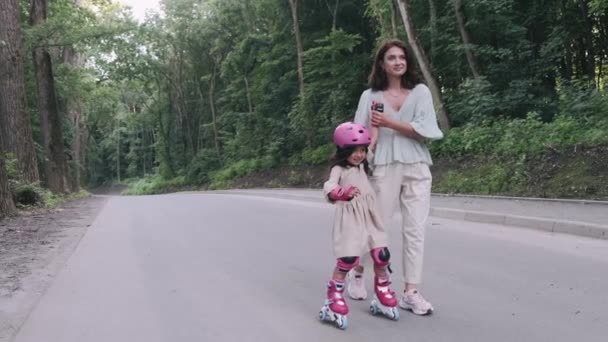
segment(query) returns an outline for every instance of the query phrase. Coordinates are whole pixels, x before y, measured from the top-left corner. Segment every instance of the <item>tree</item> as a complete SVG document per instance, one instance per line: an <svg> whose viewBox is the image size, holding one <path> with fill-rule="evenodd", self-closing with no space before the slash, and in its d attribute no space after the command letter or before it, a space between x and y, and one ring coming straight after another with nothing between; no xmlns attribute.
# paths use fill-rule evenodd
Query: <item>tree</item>
<svg viewBox="0 0 608 342"><path fill-rule="evenodd" d="M86 135L86 127L83 122L82 101L77 92L72 92L71 94L67 94L63 100L65 106L64 110L71 124L73 131L71 146L72 177L68 177L71 191L75 192L79 190L82 184L82 173L85 160L84 138ZM73 69L81 68L84 65L85 61L81 54L75 50L73 45L68 45L63 48L61 62ZM79 9L81 5L82 0L74 0L74 9Z"/></svg>
<svg viewBox="0 0 608 342"><path fill-rule="evenodd" d="M8 184L8 179L6 169L4 154L0 152L0 218L8 215L14 212L15 208L10 190Z"/></svg>
<svg viewBox="0 0 608 342"><path fill-rule="evenodd" d="M303 46L300 33L300 28L297 9L298 9L298 0L289 0L290 7L292 16L293 26L293 30L296 42L297 60L297 67L300 96L303 96L304 92L304 81L303 58Z"/></svg>
<svg viewBox="0 0 608 342"><path fill-rule="evenodd" d="M64 99L65 109L70 123L73 130L73 134L71 146L71 153L73 164L72 171L74 176L70 178L70 189L75 192L79 190L82 184L82 174L85 158L83 145L86 134L86 128L83 122L82 104L79 96L73 95ZM80 55L72 46L66 46L63 50L63 58L62 62L73 68L79 68L84 64L84 60Z"/></svg>
<svg viewBox="0 0 608 342"><path fill-rule="evenodd" d="M479 70L472 50L472 46L471 39L468 32L466 28L465 18L462 9L462 0L453 0L454 11L457 19L458 28L461 35L464 46L463 46L468 64L472 74L475 79L480 78Z"/></svg>
<svg viewBox="0 0 608 342"><path fill-rule="evenodd" d="M57 102L51 57L47 47L43 45L33 47L33 54L34 66L37 88L37 96L38 106L41 118L43 142L44 144L47 164L45 168L48 187L52 192L63 193L69 192L67 180L68 171L64 147L62 128L62 120L57 106ZM43 25L47 18L47 0L32 0L30 12L30 24L33 26Z"/></svg>
<svg viewBox="0 0 608 342"><path fill-rule="evenodd" d="M21 177L28 182L37 182L39 178L29 113L26 108L26 100L23 61L23 54L19 4L18 0L0 1L0 133L4 138L0 149L12 154L17 160L17 166Z"/></svg>
<svg viewBox="0 0 608 342"><path fill-rule="evenodd" d="M433 72L429 61L422 47L418 42L416 32L410 14L410 8L409 0L398 0L398 3L402 19L408 38L408 42L415 54L424 77L432 94L439 124L442 129L447 130L450 128L449 121L438 82Z"/></svg>

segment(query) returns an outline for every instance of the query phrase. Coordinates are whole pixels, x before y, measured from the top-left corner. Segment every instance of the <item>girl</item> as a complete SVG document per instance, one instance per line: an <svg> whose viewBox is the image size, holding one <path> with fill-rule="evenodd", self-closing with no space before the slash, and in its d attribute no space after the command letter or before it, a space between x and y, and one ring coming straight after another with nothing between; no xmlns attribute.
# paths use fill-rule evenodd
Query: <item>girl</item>
<svg viewBox="0 0 608 342"><path fill-rule="evenodd" d="M368 179L369 168L366 156L371 140L369 132L364 126L347 121L336 128L334 134L334 142L337 148L329 178L324 184L324 194L328 200L336 205L336 210L333 229L333 245L337 263L331 278L328 283L326 300L320 312L320 319L335 322L339 328L346 329L348 308L343 296L346 274L358 265L361 253L365 250L370 252L374 265L375 276L374 281L375 297L370 306L372 314L381 313L394 320L399 319L398 303L393 291L389 288L390 280L387 272L390 256L386 234L376 206L375 193Z"/></svg>

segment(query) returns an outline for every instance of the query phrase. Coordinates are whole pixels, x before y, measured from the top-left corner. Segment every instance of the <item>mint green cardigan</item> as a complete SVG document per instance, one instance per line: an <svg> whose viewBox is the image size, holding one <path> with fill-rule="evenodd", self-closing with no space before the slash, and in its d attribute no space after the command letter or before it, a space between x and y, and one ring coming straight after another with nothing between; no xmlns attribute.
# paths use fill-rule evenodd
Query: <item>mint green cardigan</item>
<svg viewBox="0 0 608 342"><path fill-rule="evenodd" d="M417 133L427 139L435 140L443 138L443 134L438 126L431 93L427 86L419 83L410 93L402 105L399 111L395 111L391 106L387 105L382 91L365 90L361 95L355 116L354 122L370 127L371 111L371 105L372 101L385 103L383 114L402 122L409 122ZM378 142L373 158L372 165L385 165L397 162L406 164L421 163L432 165L432 160L428 149L425 144L407 137L396 131L382 126L378 133Z"/></svg>

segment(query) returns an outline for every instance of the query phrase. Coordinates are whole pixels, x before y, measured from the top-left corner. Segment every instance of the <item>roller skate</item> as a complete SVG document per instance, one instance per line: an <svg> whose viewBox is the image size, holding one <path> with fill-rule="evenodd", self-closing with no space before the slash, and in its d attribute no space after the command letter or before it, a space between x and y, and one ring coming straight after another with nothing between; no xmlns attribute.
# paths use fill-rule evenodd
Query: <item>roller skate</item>
<svg viewBox="0 0 608 342"><path fill-rule="evenodd" d="M370 305L370 312L374 315L381 314L388 318L397 321L399 318L398 302L394 292L389 287L390 283L389 279L384 279L380 280L376 275L374 278L374 298Z"/></svg>
<svg viewBox="0 0 608 342"><path fill-rule="evenodd" d="M327 283L327 298L324 303L324 304L319 313L319 317L321 321L327 321L335 323L338 328L342 329L346 329L347 325L347 315L349 310L344 298L343 299L344 283L339 283L332 279Z"/></svg>

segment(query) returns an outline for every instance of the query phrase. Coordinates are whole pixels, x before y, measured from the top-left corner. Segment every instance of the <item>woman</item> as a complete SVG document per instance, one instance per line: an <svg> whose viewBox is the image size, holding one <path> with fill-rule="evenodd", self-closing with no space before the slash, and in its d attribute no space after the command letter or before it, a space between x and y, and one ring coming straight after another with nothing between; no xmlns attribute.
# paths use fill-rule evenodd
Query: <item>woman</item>
<svg viewBox="0 0 608 342"><path fill-rule="evenodd" d="M429 167L433 163L430 154L424 143L425 139L441 139L443 135L437 124L431 93L418 76L414 57L400 40L392 40L383 44L377 52L369 79L370 88L362 93L354 121L362 125L378 127L378 136L373 153L372 164L374 169L372 178L383 220L388 224L399 203L403 220L402 227L402 247L404 291L399 301L400 306L418 315L427 315L433 312L433 307L421 294L418 290L422 277L425 225L430 209L431 185L432 179ZM355 299L365 299L367 295L362 277L363 267L359 266L349 274L348 294ZM377 111L377 104L383 104L383 112Z"/></svg>

